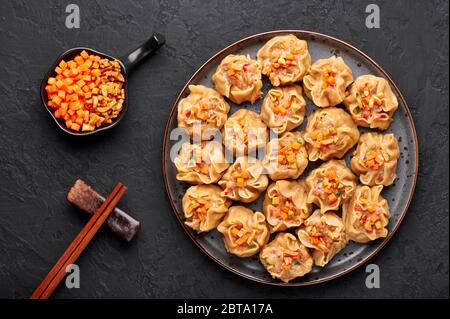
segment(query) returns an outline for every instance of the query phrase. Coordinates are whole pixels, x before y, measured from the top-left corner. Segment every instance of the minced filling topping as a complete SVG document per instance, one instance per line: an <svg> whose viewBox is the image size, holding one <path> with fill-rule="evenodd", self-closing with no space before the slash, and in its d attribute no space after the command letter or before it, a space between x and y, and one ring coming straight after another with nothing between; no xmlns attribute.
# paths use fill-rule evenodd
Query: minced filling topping
<svg viewBox="0 0 450 319"><path fill-rule="evenodd" d="M337 175L335 170L331 170L326 172L325 176L317 179L314 190L314 194L320 198L324 201L330 204L335 204L339 199L342 195L345 190L345 187L339 179Z"/></svg>

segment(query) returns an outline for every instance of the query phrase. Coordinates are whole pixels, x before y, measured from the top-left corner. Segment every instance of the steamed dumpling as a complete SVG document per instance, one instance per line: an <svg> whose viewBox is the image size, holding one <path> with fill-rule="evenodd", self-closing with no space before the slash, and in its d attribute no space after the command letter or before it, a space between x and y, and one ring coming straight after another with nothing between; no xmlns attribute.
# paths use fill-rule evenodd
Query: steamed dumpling
<svg viewBox="0 0 450 319"><path fill-rule="evenodd" d="M337 211L342 203L347 200L353 195L356 186L355 177L351 171L346 165L344 160L331 160L322 164L317 168L311 171L306 180L308 191L307 203L313 203L319 207L321 212L324 213L331 210Z"/></svg>
<svg viewBox="0 0 450 319"><path fill-rule="evenodd" d="M178 171L176 178L179 180L192 184L209 184L216 183L222 176L229 166L223 151L223 146L219 143L214 141L208 142L205 141L199 144L195 144L185 143L182 145L178 155L174 160L175 165Z"/></svg>
<svg viewBox="0 0 450 319"><path fill-rule="evenodd" d="M178 127L186 130L190 136L193 136L194 130L194 125L198 125L199 130L194 133L199 134L200 139L210 139L216 131L221 129L225 123L230 106L218 92L210 88L200 85L189 85L190 94L186 97L181 99L178 105L178 113L177 117L178 121Z"/></svg>
<svg viewBox="0 0 450 319"><path fill-rule="evenodd" d="M306 108L306 103L302 95L302 88L297 85L290 85L288 86L271 88L262 102L261 111L261 118L268 127L278 134L281 134L285 132L290 131L302 124L305 116Z"/></svg>
<svg viewBox="0 0 450 319"><path fill-rule="evenodd" d="M297 179L304 171L308 164L308 156L303 138L301 132L287 132L277 139L277 138L272 139L269 143L266 150L266 157L264 161L264 165L270 178L273 180L289 179L287 178Z"/></svg>
<svg viewBox="0 0 450 319"><path fill-rule="evenodd" d="M277 86L291 84L302 80L311 63L311 58L308 50L308 46L306 41L298 39L294 34L288 34L290 35L277 36L271 39L258 51L257 56L258 61L262 67L262 73L267 76L268 76L273 86Z"/></svg>
<svg viewBox="0 0 450 319"><path fill-rule="evenodd" d="M268 179L264 172L263 164L257 159L252 157L248 157L240 157L231 165L223 176L219 183L223 190L222 195L228 198L236 201L240 201L245 203L249 203L257 199L260 195L268 186Z"/></svg>
<svg viewBox="0 0 450 319"><path fill-rule="evenodd" d="M225 246L227 251L240 257L248 257L258 253L263 246L269 241L269 231L265 222L265 218L263 214L259 212L254 212L251 210L242 206L231 206L224 219L217 227L218 231L223 234Z"/></svg>
<svg viewBox="0 0 450 319"><path fill-rule="evenodd" d="M332 56L331 58L317 60L309 69L303 80L303 83L306 95L311 99L316 106L323 107L335 106L339 104L344 100L346 87L353 81L352 71L348 65L344 61L341 57Z"/></svg>
<svg viewBox="0 0 450 319"><path fill-rule="evenodd" d="M262 92L261 90L262 86L261 73L260 66L257 61L253 60L247 55L229 55L223 59L212 77L214 83L217 91L228 98L235 103L238 104L248 101L253 104L261 96Z"/></svg>
<svg viewBox="0 0 450 319"><path fill-rule="evenodd" d="M229 117L224 126L222 135L223 142L226 147L232 154L236 154L236 157L246 155L259 149L264 149L268 136L267 126L262 121L258 114L248 109L240 109Z"/></svg>
<svg viewBox="0 0 450 319"><path fill-rule="evenodd" d="M323 214L317 209L304 223L297 232L300 242L307 247L313 249L312 254L315 264L322 267L326 265L331 259L347 245L347 239L344 225L341 218L333 212L327 212Z"/></svg>
<svg viewBox="0 0 450 319"><path fill-rule="evenodd" d="M376 185L381 185L388 186L392 184L396 177L396 171L398 159L400 156L400 151L397 140L393 134L365 133L361 137L357 147L350 161L352 170L359 176L361 183L371 186Z"/></svg>
<svg viewBox="0 0 450 319"><path fill-rule="evenodd" d="M308 273L312 270L313 260L305 246L301 244L295 236L289 233L279 233L274 239L263 248L259 256L261 262L273 278L288 282L298 277L301 277Z"/></svg>
<svg viewBox="0 0 450 319"><path fill-rule="evenodd" d="M307 147L310 161L315 161L319 159L326 161L331 158L341 158L357 143L360 136L359 130L348 113L339 108L329 107L330 108L320 109L314 112L308 119L304 137L305 141L308 143Z"/></svg>
<svg viewBox="0 0 450 319"><path fill-rule="evenodd" d="M357 78L351 86L350 90L345 94L347 95L343 102L347 108L356 124L360 126L380 129L385 130L389 127L393 119L394 114L398 107L398 102L396 97L388 83L384 78L378 77L371 75L364 75Z"/></svg>
<svg viewBox="0 0 450 319"><path fill-rule="evenodd" d="M264 213L271 232L283 231L290 228L300 226L306 218L308 218L312 211L312 205L306 202L307 194L307 189L304 181L298 181L280 180L270 185L267 189L263 205Z"/></svg>
<svg viewBox="0 0 450 319"><path fill-rule="evenodd" d="M387 227L390 217L390 213L388 203L380 194L383 188L382 184L373 187L365 186L358 186L353 197L343 205L343 221L345 225L347 235L349 239L359 243L366 243L373 240L386 237L388 233Z"/></svg>
<svg viewBox="0 0 450 319"><path fill-rule="evenodd" d="M228 207L231 205L231 201L221 195L222 189L215 185L198 185L196 186L191 186L186 192L182 200L183 211L186 219L185 224L198 232L198 233L210 231L216 228L222 219L228 211Z"/></svg>

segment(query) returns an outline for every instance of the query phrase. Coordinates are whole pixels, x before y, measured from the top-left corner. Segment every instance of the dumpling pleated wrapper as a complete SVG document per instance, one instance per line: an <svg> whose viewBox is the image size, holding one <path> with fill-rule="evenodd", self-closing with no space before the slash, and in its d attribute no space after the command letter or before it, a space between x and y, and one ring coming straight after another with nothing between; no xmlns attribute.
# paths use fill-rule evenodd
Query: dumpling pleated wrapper
<svg viewBox="0 0 450 319"><path fill-rule="evenodd" d="M349 114L340 108L332 107L321 109L316 111L309 117L304 135L304 139L308 143L307 147L310 162L320 159L325 161L331 158L341 158L358 142L360 135L359 130Z"/></svg>
<svg viewBox="0 0 450 319"><path fill-rule="evenodd" d="M193 136L194 124L199 125L199 131L195 133L200 135L201 139L211 139L216 131L221 129L227 120L227 115L230 109L229 105L219 93L213 89L200 85L189 85L190 94L186 97L180 100L178 107L178 113L177 117L178 121L178 127L186 130L190 136Z"/></svg>
<svg viewBox="0 0 450 319"><path fill-rule="evenodd" d="M257 53L257 58L262 68L262 73L267 76L268 76L273 86L277 86L289 84L296 82L301 81L309 68L311 64L311 57L308 50L308 46L306 41L298 39L295 35L289 34L290 35L277 36L269 40Z"/></svg>
<svg viewBox="0 0 450 319"><path fill-rule="evenodd" d="M252 213L254 211L242 206L231 206L224 219L217 227L218 231L223 234L225 246L228 252L236 255L240 257L248 257L258 253L263 246L268 242L270 234L263 214L259 212Z"/></svg>
<svg viewBox="0 0 450 319"><path fill-rule="evenodd" d="M312 254L315 264L322 267L326 265L330 260L346 246L348 242L343 221L339 216L332 212L327 212L323 214L317 209L304 223L298 230L297 233L300 242L307 247L313 249Z"/></svg>
<svg viewBox="0 0 450 319"><path fill-rule="evenodd" d="M266 156L264 160L264 166L270 178L275 181L289 178L296 179L303 173L308 164L308 155L304 141L300 132L287 132L278 139L276 138L272 139L268 144L266 150Z"/></svg>
<svg viewBox="0 0 450 319"><path fill-rule="evenodd" d="M199 185L195 186L188 188L182 200L183 211L186 219L185 224L198 232L198 233L211 231L216 228L228 211L229 206L231 205L231 201L221 195L222 189L215 185Z"/></svg>
<svg viewBox="0 0 450 319"><path fill-rule="evenodd" d="M223 59L212 77L214 83L217 91L228 98L235 103L238 104L248 101L253 104L262 94L261 87L262 89L261 71L259 63L248 56L242 55L229 55Z"/></svg>
<svg viewBox="0 0 450 319"><path fill-rule="evenodd" d="M319 207L321 212L324 213L328 211L337 211L343 202L351 198L354 193L356 186L356 179L354 175L346 165L344 160L331 160L322 164L317 168L311 171L306 180L308 190L307 203L313 203Z"/></svg>
<svg viewBox="0 0 450 319"><path fill-rule="evenodd" d="M224 126L222 133L223 142L227 149L238 157L241 156L246 155L258 149L263 149L265 146L268 139L268 133L267 126L262 121L259 115L253 111L246 109L240 109L229 117Z"/></svg>
<svg viewBox="0 0 450 319"><path fill-rule="evenodd" d="M216 183L222 176L230 164L227 161L224 154L222 144L214 141L205 141L199 144L194 144L186 143L182 145L179 154L174 160L175 165L178 171L176 178L179 180L192 184L207 184Z"/></svg>
<svg viewBox="0 0 450 319"><path fill-rule="evenodd" d="M267 190L263 204L263 210L271 232L283 231L293 227L299 227L305 219L309 217L312 212L312 205L306 202L307 194L307 188L304 181L296 181L280 180L270 185Z"/></svg>
<svg viewBox="0 0 450 319"><path fill-rule="evenodd" d="M288 282L296 278L301 277L310 272L314 263L313 259L305 246L293 235L289 233L279 233L275 238L262 249L259 256L261 262L273 278Z"/></svg>
<svg viewBox="0 0 450 319"><path fill-rule="evenodd" d="M353 197L348 201L343 204L343 220L348 238L349 239L359 243L366 243L373 240L386 237L388 233L386 226L389 224L390 214L388 203L380 194L383 188L383 185L371 186L358 186Z"/></svg>
<svg viewBox="0 0 450 319"><path fill-rule="evenodd" d="M246 157L240 157L231 165L223 176L219 183L223 190L222 195L230 199L246 203L250 203L257 199L260 195L268 186L268 178L264 173L262 162L255 158L244 156Z"/></svg>
<svg viewBox="0 0 450 319"><path fill-rule="evenodd" d="M371 75L364 75L357 78L351 86L343 103L347 108L356 124L360 126L380 129L385 130L389 127L393 119L394 114L398 107L398 102L396 97L388 83L384 78L378 77Z"/></svg>
<svg viewBox="0 0 450 319"><path fill-rule="evenodd" d="M303 84L306 94L313 102L317 107L324 107L335 106L339 104L344 100L346 87L353 81L352 71L348 65L344 61L341 57L332 56L331 58L317 60L309 69L303 80Z"/></svg>
<svg viewBox="0 0 450 319"><path fill-rule="evenodd" d="M302 95L302 88L297 85L292 85L288 86L271 88L262 103L261 110L261 117L265 124L278 134L281 134L285 132L290 131L302 124L304 120L306 109L306 103Z"/></svg>
<svg viewBox="0 0 450 319"><path fill-rule="evenodd" d="M359 177L361 183L371 186L376 185L381 185L388 186L392 184L396 177L396 172L398 159L400 156L400 151L397 140L393 134L366 133L362 135L350 161L351 168Z"/></svg>

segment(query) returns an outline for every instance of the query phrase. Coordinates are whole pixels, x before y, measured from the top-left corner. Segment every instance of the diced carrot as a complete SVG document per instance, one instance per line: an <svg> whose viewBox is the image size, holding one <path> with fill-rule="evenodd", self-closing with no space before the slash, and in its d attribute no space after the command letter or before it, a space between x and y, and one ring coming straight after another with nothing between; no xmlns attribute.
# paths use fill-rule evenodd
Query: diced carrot
<svg viewBox="0 0 450 319"><path fill-rule="evenodd" d="M57 105L58 105L62 102L61 98L57 95L58 96L54 96L52 99L53 102Z"/></svg>
<svg viewBox="0 0 450 319"><path fill-rule="evenodd" d="M88 59L89 58L89 54L84 50L80 53L81 57L83 57L84 59Z"/></svg>
<svg viewBox="0 0 450 319"><path fill-rule="evenodd" d="M334 180L336 177L336 172L334 171L329 171L328 173L328 177L330 180Z"/></svg>
<svg viewBox="0 0 450 319"><path fill-rule="evenodd" d="M73 84L73 80L70 78L65 78L63 81L64 85L68 86L72 84Z"/></svg>
<svg viewBox="0 0 450 319"><path fill-rule="evenodd" d="M244 235L238 239L236 240L236 244L239 245L241 245L247 241L248 237L247 233L246 235Z"/></svg>
<svg viewBox="0 0 450 319"><path fill-rule="evenodd" d="M248 179L250 176L248 172L246 171L244 171L241 173L241 177L245 179Z"/></svg>
<svg viewBox="0 0 450 319"><path fill-rule="evenodd" d="M60 90L58 91L58 95L61 99L65 99L66 95L66 91L62 90Z"/></svg>
<svg viewBox="0 0 450 319"><path fill-rule="evenodd" d="M76 123L72 123L70 128L73 130L78 131L80 130L80 125Z"/></svg>
<svg viewBox="0 0 450 319"><path fill-rule="evenodd" d="M75 76L79 74L79 70L76 68L72 68L71 71L72 76Z"/></svg>
<svg viewBox="0 0 450 319"><path fill-rule="evenodd" d="M64 84L62 80L57 80L55 84L57 88L61 88Z"/></svg>
<svg viewBox="0 0 450 319"><path fill-rule="evenodd" d="M77 66L77 64L72 60L68 62L67 63L69 68L76 68Z"/></svg>
<svg viewBox="0 0 450 319"><path fill-rule="evenodd" d="M66 78L70 76L70 69L65 69L62 73Z"/></svg>
<svg viewBox="0 0 450 319"><path fill-rule="evenodd" d="M82 56L76 56L74 59L74 60L78 65L82 65L84 62L84 60Z"/></svg>
<svg viewBox="0 0 450 319"><path fill-rule="evenodd" d="M330 193L332 194L328 195L328 200L331 202L335 202L337 199L336 195L334 193Z"/></svg>
<svg viewBox="0 0 450 319"><path fill-rule="evenodd" d="M80 125L84 124L83 123L83 117L78 117L75 122Z"/></svg>
<svg viewBox="0 0 450 319"><path fill-rule="evenodd" d="M94 69L91 71L91 75L95 77L97 77L101 75L101 73L100 69Z"/></svg>
<svg viewBox="0 0 450 319"><path fill-rule="evenodd" d="M65 121L66 126L67 128L71 128L72 124L72 121L69 119Z"/></svg>
<svg viewBox="0 0 450 319"><path fill-rule="evenodd" d="M58 74L59 74L63 71L59 66L55 68L55 72Z"/></svg>

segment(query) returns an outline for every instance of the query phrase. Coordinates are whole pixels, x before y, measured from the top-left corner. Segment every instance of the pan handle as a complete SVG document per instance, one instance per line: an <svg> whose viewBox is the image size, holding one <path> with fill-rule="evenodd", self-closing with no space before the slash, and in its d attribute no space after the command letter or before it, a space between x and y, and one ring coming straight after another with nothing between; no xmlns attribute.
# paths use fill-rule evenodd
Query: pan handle
<svg viewBox="0 0 450 319"><path fill-rule="evenodd" d="M165 38L162 34L158 33L154 33L147 41L124 56L120 58L120 59L124 65L128 75L142 60L150 55L163 45L165 42Z"/></svg>

